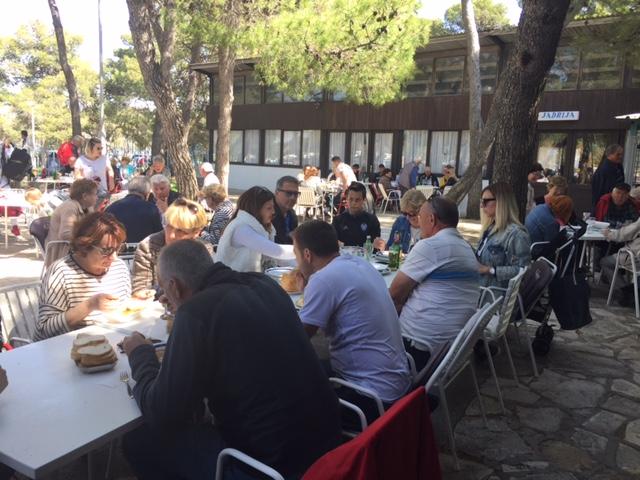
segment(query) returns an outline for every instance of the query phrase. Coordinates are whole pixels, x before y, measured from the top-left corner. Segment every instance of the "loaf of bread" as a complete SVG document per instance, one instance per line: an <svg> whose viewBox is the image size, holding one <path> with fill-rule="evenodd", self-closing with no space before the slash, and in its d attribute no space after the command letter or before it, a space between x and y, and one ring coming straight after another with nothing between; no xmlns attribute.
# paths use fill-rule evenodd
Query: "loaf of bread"
<svg viewBox="0 0 640 480"><path fill-rule="evenodd" d="M283 274L280 280L280 284L285 291L289 293L297 292L299 291L297 283L297 274L299 270L295 269L290 272L287 272Z"/></svg>
<svg viewBox="0 0 640 480"><path fill-rule="evenodd" d="M71 352L71 358L75 361L78 366L87 367L93 367L111 364L117 362L117 356L113 348L104 335L91 335L80 333L74 340Z"/></svg>

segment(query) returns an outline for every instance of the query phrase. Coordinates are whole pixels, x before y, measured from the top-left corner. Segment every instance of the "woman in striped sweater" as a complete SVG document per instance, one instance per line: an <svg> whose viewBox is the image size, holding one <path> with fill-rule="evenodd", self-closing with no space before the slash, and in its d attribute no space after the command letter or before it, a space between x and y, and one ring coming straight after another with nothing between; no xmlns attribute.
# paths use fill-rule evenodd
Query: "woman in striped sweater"
<svg viewBox="0 0 640 480"><path fill-rule="evenodd" d="M110 214L96 212L85 216L74 227L70 245L70 253L56 262L49 268L43 281L39 305L39 317L35 340L40 340L62 334L85 326L100 316L102 312L115 309L131 296L131 284L129 271L125 263L116 257L126 237L125 228Z"/></svg>

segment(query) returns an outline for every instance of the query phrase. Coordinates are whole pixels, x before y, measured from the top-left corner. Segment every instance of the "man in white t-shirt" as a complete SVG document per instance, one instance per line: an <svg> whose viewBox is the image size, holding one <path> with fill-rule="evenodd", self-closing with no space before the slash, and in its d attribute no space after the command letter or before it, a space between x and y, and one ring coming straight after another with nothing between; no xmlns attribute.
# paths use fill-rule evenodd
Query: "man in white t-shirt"
<svg viewBox="0 0 640 480"><path fill-rule="evenodd" d="M357 178L352 168L347 164L343 162L339 156L335 156L331 158L333 171L336 181L340 187L343 191L350 186L352 182L356 182Z"/></svg>
<svg viewBox="0 0 640 480"><path fill-rule="evenodd" d="M434 197L422 205L419 213L422 239L413 247L388 290L400 314L400 322L405 349L414 357L418 371L426 364L432 351L440 344L453 340L476 310L479 297L479 286L478 263L471 247L457 231L458 211L456 204L445 197Z"/></svg>
<svg viewBox="0 0 640 480"><path fill-rule="evenodd" d="M401 337L397 314L383 278L371 264L362 258L349 255L340 255L336 233L332 226L322 221L310 221L299 226L293 233L294 251L302 277L307 282L304 292L304 305L299 314L301 320L310 338L321 328L330 341L330 358L332 373L346 380L374 391L385 404L389 405L407 393L411 383L409 368ZM371 400L342 387L337 392L338 396L361 407L370 422L378 416Z"/></svg>

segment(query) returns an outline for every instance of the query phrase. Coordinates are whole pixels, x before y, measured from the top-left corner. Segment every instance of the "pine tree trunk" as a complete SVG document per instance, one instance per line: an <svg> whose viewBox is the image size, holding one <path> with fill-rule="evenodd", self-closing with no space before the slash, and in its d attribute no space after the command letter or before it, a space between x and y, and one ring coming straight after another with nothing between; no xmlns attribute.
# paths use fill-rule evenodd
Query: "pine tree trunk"
<svg viewBox="0 0 640 480"><path fill-rule="evenodd" d="M68 62L66 46L63 28L58 8L55 0L48 0L49 6L51 13L57 44L60 64L64 74L69 97L69 105L71 114L72 126L72 135L82 135L81 120L81 114L76 81L71 67Z"/></svg>
<svg viewBox="0 0 640 480"><path fill-rule="evenodd" d="M233 92L233 87L235 60L235 53L229 46L221 46L218 53L219 106L218 129L218 136L216 148L216 175L219 179L221 183L227 188L228 184L230 157L230 138L232 115L233 101L234 97Z"/></svg>
<svg viewBox="0 0 640 480"><path fill-rule="evenodd" d="M470 141L469 149L470 161L476 163L483 161L479 158L481 154L479 149L483 126L481 110L482 106L482 94L480 72L480 46L478 33L476 25L474 7L471 0L462 0L462 13L467 39L467 60L469 84L469 119ZM479 218L481 177L469 191L466 214L467 218Z"/></svg>
<svg viewBox="0 0 640 480"><path fill-rule="evenodd" d="M523 4L523 10L513 53L502 76L505 87L501 93L500 110L500 127L496 132L493 182L503 181L512 185L521 214L524 215L527 191L527 173L532 161L534 143L539 102L543 91L547 74L554 62L557 47L562 31L570 0L526 0Z"/></svg>
<svg viewBox="0 0 640 480"><path fill-rule="evenodd" d="M498 141L496 133L501 132L501 152L496 151L496 161L494 165L494 181L502 180L507 181L514 186L519 204L524 205L526 201L526 171L531 159L533 143L528 143L524 150L518 143L524 140L532 141L539 98L544 88L545 77L553 63L564 20L567 15L570 0L524 0L523 7L518 27L517 39L504 72L501 74L479 143L479 155L474 162L472 156L470 164L465 174L449 193L449 197L458 203L480 178L483 166L486 162L493 144ZM504 146L510 142L513 148L509 149ZM525 123L517 120L526 117ZM509 151L519 156L509 156ZM515 131L516 127L525 130Z"/></svg>
<svg viewBox="0 0 640 480"><path fill-rule="evenodd" d="M152 156L158 154L164 153L162 143L162 126L157 110L154 115L153 132L152 134L151 151Z"/></svg>
<svg viewBox="0 0 640 480"><path fill-rule="evenodd" d="M176 97L172 86L171 71L174 66L173 52L175 44L176 24L175 4L167 5L161 17L156 11L151 12L146 0L127 0L129 12L129 25L138 61L146 89L152 97L161 123L163 141L167 154L171 159L178 190L188 198L195 199L198 193L197 180L188 149L188 125L184 125L182 113L179 109ZM154 35L158 44L163 46L156 53L156 46L153 41ZM159 24L161 19L164 22L164 31ZM158 53L161 55L160 61L155 60ZM152 19L152 14L159 17Z"/></svg>

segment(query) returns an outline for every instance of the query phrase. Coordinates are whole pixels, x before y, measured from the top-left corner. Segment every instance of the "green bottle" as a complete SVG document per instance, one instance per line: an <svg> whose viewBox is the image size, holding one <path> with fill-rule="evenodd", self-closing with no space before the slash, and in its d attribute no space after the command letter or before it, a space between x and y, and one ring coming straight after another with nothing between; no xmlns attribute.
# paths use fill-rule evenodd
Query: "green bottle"
<svg viewBox="0 0 640 480"><path fill-rule="evenodd" d="M401 244L400 233L396 232L394 236L394 241L392 245L389 250L389 268L392 272L399 268L400 262Z"/></svg>

